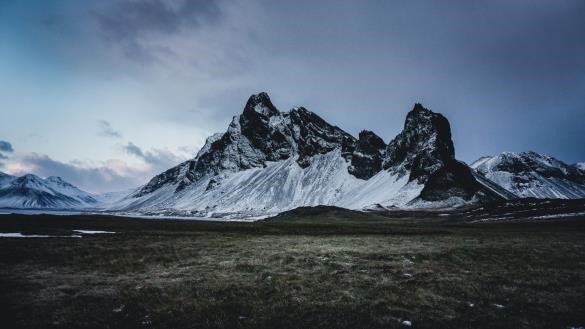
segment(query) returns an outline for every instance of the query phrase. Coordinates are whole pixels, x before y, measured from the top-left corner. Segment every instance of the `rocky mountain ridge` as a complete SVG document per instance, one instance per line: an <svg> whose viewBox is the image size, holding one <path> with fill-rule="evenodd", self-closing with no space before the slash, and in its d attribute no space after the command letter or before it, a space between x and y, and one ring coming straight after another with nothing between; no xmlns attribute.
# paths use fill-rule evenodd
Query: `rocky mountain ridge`
<svg viewBox="0 0 585 329"><path fill-rule="evenodd" d="M442 201L450 204L460 202L498 200L502 197L476 180L468 166L456 160L448 119L440 114L435 113L418 104L407 114L403 131L387 144L372 131L362 131L357 139L338 127L330 124L304 107L296 107L287 112L279 112L265 92L249 97L241 115L234 117L225 133L211 136L196 157L158 175L119 205L121 210L182 209L206 214L223 211L238 212L236 198L243 210L261 213L269 206L271 211L278 211L261 201L255 201L231 194L249 190L247 196L255 195L287 209L291 207L324 204L361 208L381 202L388 206L405 206ZM245 176L254 172L262 179L262 192L257 182L250 177L246 182L232 183L236 176ZM282 188L276 184L281 178L289 190L277 192ZM278 164L284 166L278 173L271 170ZM309 191L323 195L310 197ZM310 174L312 181L301 182ZM232 200L230 204L224 203L223 199ZM318 188L310 184L321 184ZM263 177L269 173L272 177Z"/></svg>

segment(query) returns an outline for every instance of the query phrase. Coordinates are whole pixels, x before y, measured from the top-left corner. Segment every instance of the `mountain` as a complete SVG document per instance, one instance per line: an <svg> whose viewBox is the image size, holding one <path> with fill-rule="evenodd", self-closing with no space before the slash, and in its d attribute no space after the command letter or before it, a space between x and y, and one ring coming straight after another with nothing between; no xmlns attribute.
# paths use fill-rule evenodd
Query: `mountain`
<svg viewBox="0 0 585 329"><path fill-rule="evenodd" d="M8 175L0 172L0 208L56 208L63 209L87 207L96 204L97 200L90 194L81 190L69 183L59 177L53 176L43 179L33 174L29 174L19 177Z"/></svg>
<svg viewBox="0 0 585 329"><path fill-rule="evenodd" d="M131 188L125 190L119 191L107 192L99 194L93 194L92 196L98 203L97 207L103 207L108 205L109 204L114 203L122 199L137 190L137 188Z"/></svg>
<svg viewBox="0 0 585 329"><path fill-rule="evenodd" d="M480 158L471 165L475 170L494 182L520 197L551 198L566 199L585 198L585 171L582 164L569 165L552 157L532 152L523 152L517 153L505 152L494 156L488 156Z"/></svg>
<svg viewBox="0 0 585 329"><path fill-rule="evenodd" d="M357 139L338 127L328 123L316 114L303 107L296 107L286 112L279 112L265 92L249 97L241 115L234 116L225 133L216 134L208 138L204 146L195 157L154 177L144 186L113 206L112 210L159 214L184 214L206 216L245 216L275 213L302 206L331 205L355 209L377 206L422 207L451 205L484 200L498 200L505 198L476 179L472 170L465 164L456 160L448 119L417 104L407 115L403 131L388 144L371 131L362 131Z"/></svg>
<svg viewBox="0 0 585 329"><path fill-rule="evenodd" d="M10 184L16 177L0 172L0 189L4 188L6 186L10 185Z"/></svg>

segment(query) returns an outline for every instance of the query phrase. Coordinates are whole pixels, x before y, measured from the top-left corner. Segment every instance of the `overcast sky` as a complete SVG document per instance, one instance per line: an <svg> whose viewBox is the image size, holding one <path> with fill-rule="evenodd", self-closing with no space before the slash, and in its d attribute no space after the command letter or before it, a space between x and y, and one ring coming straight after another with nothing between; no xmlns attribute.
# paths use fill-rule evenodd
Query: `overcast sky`
<svg viewBox="0 0 585 329"><path fill-rule="evenodd" d="M144 184L151 176L193 156L209 134L225 130L232 116L240 113L250 94L266 90L281 111L301 104L355 136L363 129L371 129L387 142L401 131L406 114L416 101L446 116L451 122L457 158L470 162L481 156L506 151L538 151L571 163L585 160L585 0L400 1L323 1L226 0L214 1L144 0L65 1L1 0L0 5L0 171L16 174L31 172L44 176L57 175L91 192L119 190Z"/></svg>

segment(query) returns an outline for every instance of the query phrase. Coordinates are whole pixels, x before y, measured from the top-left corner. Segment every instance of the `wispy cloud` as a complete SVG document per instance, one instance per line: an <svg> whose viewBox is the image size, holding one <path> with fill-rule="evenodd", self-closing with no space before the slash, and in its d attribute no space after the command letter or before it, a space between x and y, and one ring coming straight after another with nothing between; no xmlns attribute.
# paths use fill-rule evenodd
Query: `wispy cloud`
<svg viewBox="0 0 585 329"><path fill-rule="evenodd" d="M22 175L32 173L42 177L53 176L58 176L87 191L95 193L124 190L144 184L154 176L159 173L186 160L189 156L180 151L176 154L168 150L157 149L144 150L130 142L122 148L129 154L141 160L138 162L126 161L118 159L111 159L103 161L75 160L65 162L54 159L47 155L33 152L22 154L15 154L8 159L8 156L0 152L0 160L8 160L4 163L0 161L0 167L9 174L16 175ZM3 146L3 150L14 151L7 141Z"/></svg>
<svg viewBox="0 0 585 329"><path fill-rule="evenodd" d="M128 144L124 146L125 151L129 154L134 156L140 159L150 166L154 169L161 171L165 170L180 163L181 162L186 160L186 158L177 155L172 152L167 150L157 149L152 149L148 151L144 151L138 146L131 142L128 142Z"/></svg>
<svg viewBox="0 0 585 329"><path fill-rule="evenodd" d="M104 120L100 120L98 121L99 127L99 134L100 136L117 138L121 138L122 136L120 132L114 129L108 121Z"/></svg>
<svg viewBox="0 0 585 329"><path fill-rule="evenodd" d="M5 154L9 153L13 153L14 151L13 147L12 147L11 143L10 143L6 141L0 140L0 160L6 160L9 158L8 155ZM5 163L0 161L0 168L3 168L5 165Z"/></svg>
<svg viewBox="0 0 585 329"><path fill-rule="evenodd" d="M11 153L14 151L12 146L11 143L10 143L6 141L0 140L0 151L3 152Z"/></svg>
<svg viewBox="0 0 585 329"><path fill-rule="evenodd" d="M156 59L157 55L173 55L174 51L171 47L151 43L152 38L173 34L186 29L195 29L204 24L215 22L220 15L219 1L195 0L150 0L128 1L123 0L107 4L101 8L94 11L94 16L97 21L100 31L107 41L113 45L121 48L129 59L141 61L150 61Z"/></svg>

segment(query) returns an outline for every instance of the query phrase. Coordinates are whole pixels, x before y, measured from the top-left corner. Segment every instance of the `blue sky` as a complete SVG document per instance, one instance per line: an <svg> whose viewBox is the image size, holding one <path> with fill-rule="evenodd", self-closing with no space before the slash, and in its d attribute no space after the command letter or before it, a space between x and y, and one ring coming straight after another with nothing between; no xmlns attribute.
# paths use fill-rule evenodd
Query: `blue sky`
<svg viewBox="0 0 585 329"><path fill-rule="evenodd" d="M11 147L0 150L0 170L15 174L33 172L42 176L59 175L85 189L96 192L125 189L145 183L151 176L194 155L207 136L225 129L232 116L240 113L249 94L266 90L281 111L301 104L356 136L361 129L371 129L388 141L401 130L406 113L417 102L446 115L451 122L457 158L470 162L483 155L501 152L532 150L551 155L569 163L584 161L585 83L585 2L577 0L541 1L452 1L283 1L249 0L191 1L176 0L26 1L2 0L0 6L0 139Z"/></svg>

